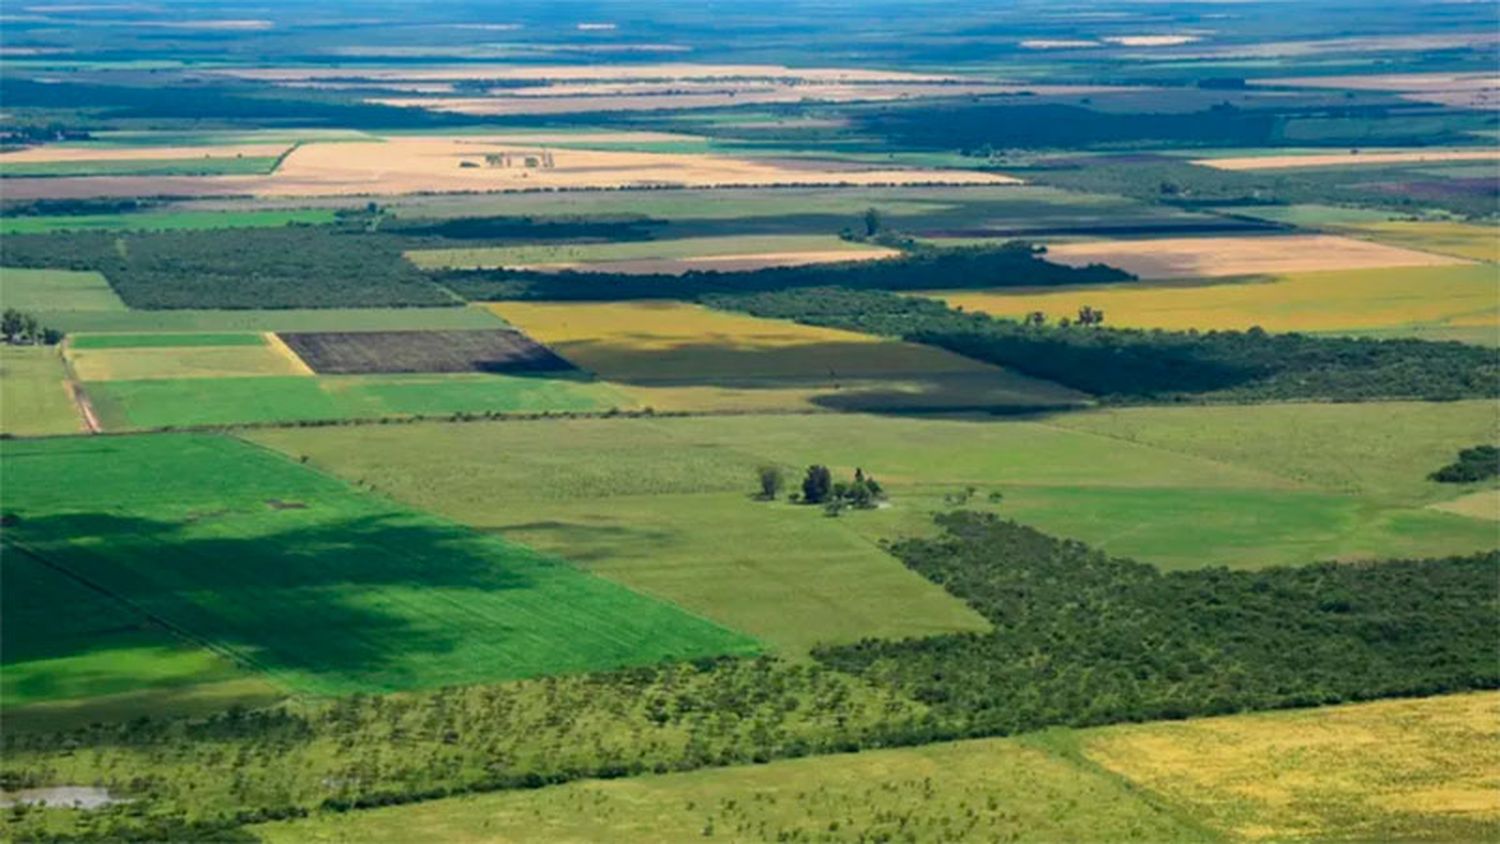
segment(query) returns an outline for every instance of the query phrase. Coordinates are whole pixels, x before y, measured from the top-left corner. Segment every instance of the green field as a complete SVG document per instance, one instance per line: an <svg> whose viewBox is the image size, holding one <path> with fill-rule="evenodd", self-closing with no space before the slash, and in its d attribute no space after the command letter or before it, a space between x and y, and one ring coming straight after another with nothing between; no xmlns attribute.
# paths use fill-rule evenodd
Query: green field
<svg viewBox="0 0 1500 844"><path fill-rule="evenodd" d="M20 216L0 217L0 235L44 233L59 231L97 230L136 230L151 231L262 227L274 227L292 224L322 224L335 222L336 217L332 209L293 209L289 210L239 211L153 211L115 214L52 216Z"/></svg>
<svg viewBox="0 0 1500 844"><path fill-rule="evenodd" d="M90 160L18 163L0 163L0 178L46 178L111 176L134 177L242 175L259 175L271 173L281 159L276 156L228 156L172 159Z"/></svg>
<svg viewBox="0 0 1500 844"><path fill-rule="evenodd" d="M116 310L109 312L96 309L44 309L40 315L45 324L70 332L191 332L433 330L502 327L505 323L487 309L478 307L344 308L316 309L218 310L187 309L173 310L128 310L115 298ZM69 275L96 275L89 272ZM6 269L5 274L19 271Z"/></svg>
<svg viewBox="0 0 1500 844"><path fill-rule="evenodd" d="M7 542L72 575L297 692L323 694L382 691L495 680L755 650L752 640L523 548L392 504L261 449L225 437L183 435L10 442L0 454L0 479L6 488ZM7 633L6 673L21 672L42 655L54 661L44 673L59 697L75 696L100 684L98 655L112 646L87 637L56 651L54 625L40 622ZM145 642L129 641L141 660L174 660ZM32 611L77 624L67 604ZM22 701L46 699L47 690L24 689ZM81 676L68 676L64 656ZM111 670L130 674L128 660Z"/></svg>
<svg viewBox="0 0 1500 844"><path fill-rule="evenodd" d="M66 330L70 330L64 321L55 319L54 312L77 312L100 313L117 316L125 312L127 308L100 273L42 269L0 268L0 299L6 307L40 314L44 324Z"/></svg>
<svg viewBox="0 0 1500 844"><path fill-rule="evenodd" d="M82 421L66 384L66 374L60 351L54 347L34 347L0 344L0 433L15 435L45 435L78 433L82 431Z"/></svg>
<svg viewBox="0 0 1500 844"><path fill-rule="evenodd" d="M87 389L106 431L171 427L332 420L463 413L505 412L510 413L596 411L628 407L634 402L608 385L579 378L509 376L493 374L447 374L439 375L329 376L276 376L107 381L90 383Z"/></svg>
<svg viewBox="0 0 1500 844"><path fill-rule="evenodd" d="M997 510L1048 531L1171 568L1292 564L1330 558L1423 556L1483 550L1494 546L1494 523L1425 508L1453 493L1424 478L1460 448L1493 438L1495 410L1484 402L1135 409L1062 413L1017 420L833 415L596 420L544 426L435 424L382 429L257 431L255 439L348 477L365 479L402 501L557 552L639 588L666 596L789 647L835 633L854 633L884 614L893 619L869 633L905 626L906 599L842 602L835 591L823 610L807 583L764 577L767 567L818 568L831 550L805 537L857 535L869 543L930 529L930 514L951 509L968 486L975 492L962 506ZM864 467L890 490L890 507L832 520L794 505L750 502L756 464L781 464L794 485L807 464L824 463L843 475ZM669 454L693 472L689 481L647 483L641 455ZM794 610L803 621L781 624Z"/></svg>
<svg viewBox="0 0 1500 844"><path fill-rule="evenodd" d="M177 333L155 334L88 334L70 338L69 345L74 349L85 349L160 348L183 347L264 346L266 342L263 334L234 332L230 333Z"/></svg>

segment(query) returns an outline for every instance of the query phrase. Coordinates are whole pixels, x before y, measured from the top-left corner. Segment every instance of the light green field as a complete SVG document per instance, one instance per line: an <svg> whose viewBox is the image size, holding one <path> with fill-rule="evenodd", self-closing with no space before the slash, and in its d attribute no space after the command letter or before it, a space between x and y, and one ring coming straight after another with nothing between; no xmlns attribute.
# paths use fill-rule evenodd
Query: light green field
<svg viewBox="0 0 1500 844"><path fill-rule="evenodd" d="M311 376L310 372L300 359L264 342L259 345L201 345L137 346L69 349L68 355L77 377L88 385L104 381L122 381L281 376Z"/></svg>
<svg viewBox="0 0 1500 844"><path fill-rule="evenodd" d="M66 375L61 355L57 347L12 346L0 343L0 433L15 435L45 435L78 433L83 430L80 414L66 385Z"/></svg>
<svg viewBox="0 0 1500 844"><path fill-rule="evenodd" d="M130 230L153 231L262 227L279 227L293 223L306 224L325 224L336 220L332 209L301 209L296 210L244 211L155 211L117 214L62 216L22 216L0 217L0 235L90 230Z"/></svg>
<svg viewBox="0 0 1500 844"><path fill-rule="evenodd" d="M173 159L91 160L15 163L0 163L0 178L35 178L113 176L143 177L162 176L258 175L270 173L281 159L275 156L224 156Z"/></svg>
<svg viewBox="0 0 1500 844"><path fill-rule="evenodd" d="M753 640L526 549L396 505L244 442L207 434L14 441L0 450L0 478L6 490L7 543L123 602L296 692L321 695L400 690L602 669L757 650ZM5 629L5 674L22 679L15 703L125 691L158 682L186 682L202 661L149 639L76 636L79 626L108 622L9 582L3 592L22 592L32 623ZM212 671L200 679L215 683L225 677Z"/></svg>
<svg viewBox="0 0 1500 844"><path fill-rule="evenodd" d="M435 375L329 376L324 377L286 376L176 378L164 380L117 380L92 382L87 389L104 428L110 431L172 427L353 419L421 415L594 411L631 407L635 402L606 384L576 378L507 376L495 374L445 374Z"/></svg>
<svg viewBox="0 0 1500 844"><path fill-rule="evenodd" d="M408 252L407 256L414 264L425 269L446 268L489 268L557 264L587 264L622 261L683 259L709 257L771 255L790 253L829 252L847 253L854 257L861 253L886 251L860 243L853 243L832 235L746 235L603 243L536 245L455 249L427 249Z"/></svg>
<svg viewBox="0 0 1500 844"><path fill-rule="evenodd" d="M581 420L565 423L400 426L380 429L255 431L253 438L347 477L364 479L402 501L557 552L645 590L667 596L790 648L843 629L852 632L885 613L898 625L912 621L903 604L812 600L806 581L787 581L782 606L760 601L766 567L813 568L832 550L806 537L852 533L870 542L931 530L930 514L960 506L995 510L1051 532L1171 568L1297 564L1321 559L1433 555L1489 549L1495 546L1494 522L1428 509L1425 505L1452 495L1424 478L1460 448L1493 438L1496 411L1486 402L1161 408L1076 412L1026 418L907 418L847 415L734 416L657 419ZM830 519L794 506L749 501L757 463L781 465L794 486L807 464L824 463L846 477L860 466L890 490L889 507ZM656 459L683 464L692 482L635 484ZM975 494L962 506L950 498L973 486Z"/></svg>
<svg viewBox="0 0 1500 844"><path fill-rule="evenodd" d="M121 313L127 308L100 273L42 269L0 268L0 299L6 307L39 314L44 324L69 331L67 326L54 320L50 313L58 311Z"/></svg>
<svg viewBox="0 0 1500 844"><path fill-rule="evenodd" d="M44 323L69 332L180 332L434 330L502 327L506 323L486 309L478 307L444 307L248 310L125 310L121 304L118 311L48 310L41 314Z"/></svg>
<svg viewBox="0 0 1500 844"><path fill-rule="evenodd" d="M411 504L566 557L595 572L757 636L794 655L819 642L850 642L866 636L908 636L987 627L984 621L945 592L912 573L842 522L826 518L818 509L751 500L759 455L738 447L732 438L679 432L679 426L635 419L629 426L591 420L490 424L393 426L342 432L296 429L255 431L250 438L369 484ZM781 429L799 417L756 418L761 427Z"/></svg>
<svg viewBox="0 0 1500 844"><path fill-rule="evenodd" d="M1317 228L1388 221L1398 216L1392 212L1383 210L1312 204L1243 207L1239 206L1217 209L1219 212L1236 216L1246 216L1301 227Z"/></svg>
<svg viewBox="0 0 1500 844"><path fill-rule="evenodd" d="M264 335L257 333L236 333L175 333L153 334L88 334L69 338L69 347L78 350L144 348L244 346L266 346Z"/></svg>
<svg viewBox="0 0 1500 844"><path fill-rule="evenodd" d="M265 842L381 842L442 841L454 844L518 841L580 841L647 842L700 840L861 842L908 841L1196 842L1215 838L1113 775L1021 739L992 739L775 762L764 765L605 781L588 781L532 791L489 794L251 827L251 832Z"/></svg>

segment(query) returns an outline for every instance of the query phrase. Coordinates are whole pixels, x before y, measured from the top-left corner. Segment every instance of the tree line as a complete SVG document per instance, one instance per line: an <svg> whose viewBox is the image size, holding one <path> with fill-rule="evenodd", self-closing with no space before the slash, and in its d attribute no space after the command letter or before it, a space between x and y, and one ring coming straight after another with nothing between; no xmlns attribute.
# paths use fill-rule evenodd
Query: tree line
<svg viewBox="0 0 1500 844"><path fill-rule="evenodd" d="M954 309L939 301L869 290L818 288L702 297L704 304L755 315L887 336L935 346L1072 387L1112 402L1164 402L1202 400L1253 401L1308 399L1347 401L1398 398L1438 400L1500 396L1500 358L1494 350L1457 343L1399 339L1385 340L1268 333L1263 330L1188 332L1113 328L1081 323L1049 325L1035 320L1015 321Z"/></svg>
<svg viewBox="0 0 1500 844"><path fill-rule="evenodd" d="M1500 449L1492 445L1479 445L1459 451L1456 461L1435 471L1428 476L1430 480L1443 483L1472 483L1500 476Z"/></svg>

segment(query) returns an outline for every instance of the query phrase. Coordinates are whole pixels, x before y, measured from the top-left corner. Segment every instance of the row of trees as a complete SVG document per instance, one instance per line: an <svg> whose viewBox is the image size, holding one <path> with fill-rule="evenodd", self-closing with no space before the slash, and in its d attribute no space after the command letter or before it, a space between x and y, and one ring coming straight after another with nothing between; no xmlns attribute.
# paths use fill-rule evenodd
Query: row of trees
<svg viewBox="0 0 1500 844"><path fill-rule="evenodd" d="M1116 402L1214 400L1250 401L1314 399L1343 401L1392 398L1447 399L1500 397L1500 361L1491 350L1465 344L1404 339L1386 340L1268 333L1256 328L1245 331L1182 332L1032 324L952 309L940 301L873 290L818 288L703 297L704 304L761 316L894 337L935 346L1052 381Z"/></svg>
<svg viewBox="0 0 1500 844"><path fill-rule="evenodd" d="M6 308L0 318L0 334L6 344L55 345L61 342L65 335L62 331L42 325L37 315L27 312L23 312L13 308Z"/></svg>

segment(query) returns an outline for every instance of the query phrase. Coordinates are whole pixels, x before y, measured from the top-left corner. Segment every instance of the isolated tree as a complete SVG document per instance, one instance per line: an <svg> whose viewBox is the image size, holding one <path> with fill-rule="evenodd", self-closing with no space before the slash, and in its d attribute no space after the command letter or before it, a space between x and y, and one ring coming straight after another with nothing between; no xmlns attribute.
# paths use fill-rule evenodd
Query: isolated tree
<svg viewBox="0 0 1500 844"><path fill-rule="evenodd" d="M0 333L3 333L4 338L7 343L15 343L22 331L24 323L22 313L13 308L7 308L0 317Z"/></svg>
<svg viewBox="0 0 1500 844"><path fill-rule="evenodd" d="M772 465L765 465L758 468L758 478L761 492L760 497L765 500L773 500L777 498L784 486L785 479L780 467Z"/></svg>
<svg viewBox="0 0 1500 844"><path fill-rule="evenodd" d="M39 322L34 314L27 313L23 313L21 334L27 342L34 343L39 341L41 332L41 327Z"/></svg>
<svg viewBox="0 0 1500 844"><path fill-rule="evenodd" d="M810 504L823 504L831 498L833 484L831 472L826 466L818 465L813 465L808 467L806 475L802 483L803 500Z"/></svg>
<svg viewBox="0 0 1500 844"><path fill-rule="evenodd" d="M879 233L882 227L882 219L880 213L874 207L870 207L864 213L863 218L866 237L873 237Z"/></svg>
<svg viewBox="0 0 1500 844"><path fill-rule="evenodd" d="M1044 325L1046 320L1045 314L1041 311L1031 311L1026 314L1023 319L1023 325L1040 327Z"/></svg>

